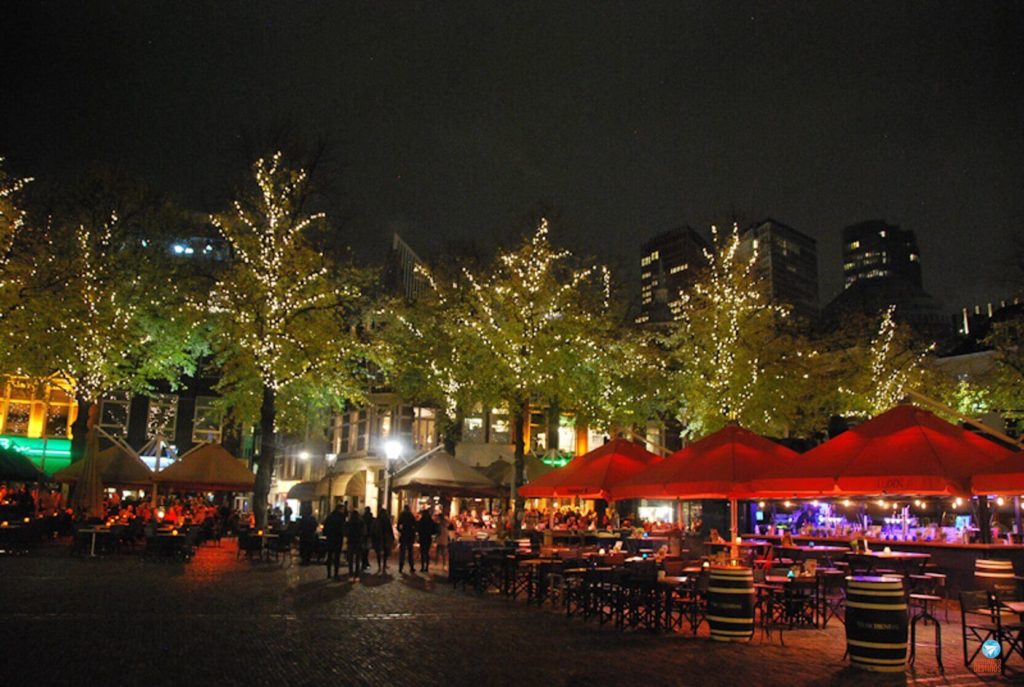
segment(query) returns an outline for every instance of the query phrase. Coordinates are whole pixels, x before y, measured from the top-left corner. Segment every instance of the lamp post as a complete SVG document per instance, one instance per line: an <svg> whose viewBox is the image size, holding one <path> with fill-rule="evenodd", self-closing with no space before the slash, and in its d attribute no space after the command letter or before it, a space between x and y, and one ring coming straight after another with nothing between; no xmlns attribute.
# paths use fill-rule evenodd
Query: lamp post
<svg viewBox="0 0 1024 687"><path fill-rule="evenodd" d="M402 446L400 442L393 439L388 439L384 444L384 449L387 462L385 474L385 506L390 514L391 506L391 483L394 466L394 461L398 459L402 451Z"/></svg>
<svg viewBox="0 0 1024 687"><path fill-rule="evenodd" d="M324 517L332 511L334 506L332 502L333 496L333 488L334 466L338 457L336 453L325 453L326 472L327 474L328 480L327 513L322 513L320 517Z"/></svg>

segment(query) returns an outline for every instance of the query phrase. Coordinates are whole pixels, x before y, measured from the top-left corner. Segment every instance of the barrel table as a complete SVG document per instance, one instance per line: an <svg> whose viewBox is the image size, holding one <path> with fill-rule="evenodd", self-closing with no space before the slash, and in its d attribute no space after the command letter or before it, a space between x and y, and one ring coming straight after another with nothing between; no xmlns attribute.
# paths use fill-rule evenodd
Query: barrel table
<svg viewBox="0 0 1024 687"><path fill-rule="evenodd" d="M1016 585L1013 562L1009 560L977 559L975 563L975 583L978 590L997 591L1004 589L1014 589Z"/></svg>
<svg viewBox="0 0 1024 687"><path fill-rule="evenodd" d="M709 582L707 592L707 618L709 623L711 639L718 641L743 641L752 639L754 630L754 590L752 569L738 566L711 566L709 570Z"/></svg>
<svg viewBox="0 0 1024 687"><path fill-rule="evenodd" d="M908 610L905 597L902 578L881 576L852 576L846 578L847 591L846 604L846 627L847 649L852 667L879 672L904 672L908 650Z"/></svg>

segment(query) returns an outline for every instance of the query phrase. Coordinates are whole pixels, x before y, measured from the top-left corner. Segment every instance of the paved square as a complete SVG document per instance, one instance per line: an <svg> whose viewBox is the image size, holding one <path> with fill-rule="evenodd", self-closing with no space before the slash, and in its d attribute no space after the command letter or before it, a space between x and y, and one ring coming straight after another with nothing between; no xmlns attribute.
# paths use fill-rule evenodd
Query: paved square
<svg viewBox="0 0 1024 687"><path fill-rule="evenodd" d="M616 630L495 596L451 589L440 570L437 577L367 577L358 584L328 581L323 566L236 561L234 540L224 540L222 547L204 546L191 564L159 563L131 553L95 559L73 559L65 546L52 544L21 557L0 557L0 671L5 684L200 685L425 685L721 685L725 686L776 685L976 684L981 678L963 669L958 615L943 627L946 676L939 675L926 648L914 675L888 677L852 670L843 660L845 645L842 625L833 622L828 629L787 631L784 647L759 635L749 644L725 645L709 641L706 626L699 637Z"/></svg>

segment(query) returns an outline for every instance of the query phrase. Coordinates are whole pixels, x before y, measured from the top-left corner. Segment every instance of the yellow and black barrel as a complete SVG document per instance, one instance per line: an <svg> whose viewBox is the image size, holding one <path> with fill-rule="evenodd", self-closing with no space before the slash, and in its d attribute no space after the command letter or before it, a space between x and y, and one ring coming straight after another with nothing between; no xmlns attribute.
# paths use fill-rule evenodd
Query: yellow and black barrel
<svg viewBox="0 0 1024 687"><path fill-rule="evenodd" d="M853 576L846 578L847 592L846 603L846 627L847 647L852 666L866 670L881 672L901 672L905 670L908 648L908 611L902 577Z"/></svg>
<svg viewBox="0 0 1024 687"><path fill-rule="evenodd" d="M752 638L754 627L754 591L752 569L738 566L711 566L709 570L709 581L707 593L707 617L709 622L711 639L718 641L744 641Z"/></svg>
<svg viewBox="0 0 1024 687"><path fill-rule="evenodd" d="M1013 562L1009 560L977 559L975 567L975 583L978 590L996 591L1003 589L1014 589L1015 585Z"/></svg>

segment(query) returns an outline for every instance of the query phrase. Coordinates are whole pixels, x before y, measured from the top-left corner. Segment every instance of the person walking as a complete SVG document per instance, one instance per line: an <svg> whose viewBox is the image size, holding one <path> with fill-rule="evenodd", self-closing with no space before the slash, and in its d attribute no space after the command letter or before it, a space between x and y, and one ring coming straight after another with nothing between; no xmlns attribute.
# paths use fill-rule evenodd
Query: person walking
<svg viewBox="0 0 1024 687"><path fill-rule="evenodd" d="M412 513L409 505L406 504L398 519L397 525L399 533L399 572L402 573L404 568L405 562L408 561L410 572L415 572L415 562L413 556L413 547L416 537L416 518Z"/></svg>
<svg viewBox="0 0 1024 687"><path fill-rule="evenodd" d="M346 557L349 573L350 582L358 582L362 567L363 548L366 534L364 522L358 511L353 509L350 513L345 532L347 540Z"/></svg>
<svg viewBox="0 0 1024 687"><path fill-rule="evenodd" d="M429 556L433 536L436 531L436 525L432 517L429 509L423 509L416 527L420 548L421 572L428 572L429 568Z"/></svg>
<svg viewBox="0 0 1024 687"><path fill-rule="evenodd" d="M338 503L332 513L328 515L323 524L323 533L326 539L327 551L327 575L329 580L332 576L332 567L334 580L340 578L340 561L345 531L345 507L344 503Z"/></svg>
<svg viewBox="0 0 1024 687"><path fill-rule="evenodd" d="M317 523L311 512L306 511L300 517L298 525L299 533L299 549L301 565L309 565L316 548L317 540Z"/></svg>
<svg viewBox="0 0 1024 687"><path fill-rule="evenodd" d="M370 566L369 558L369 554L371 546L371 532L375 519L369 506L366 506L362 515L364 526L364 535L362 556L361 559L363 570L368 570Z"/></svg>

